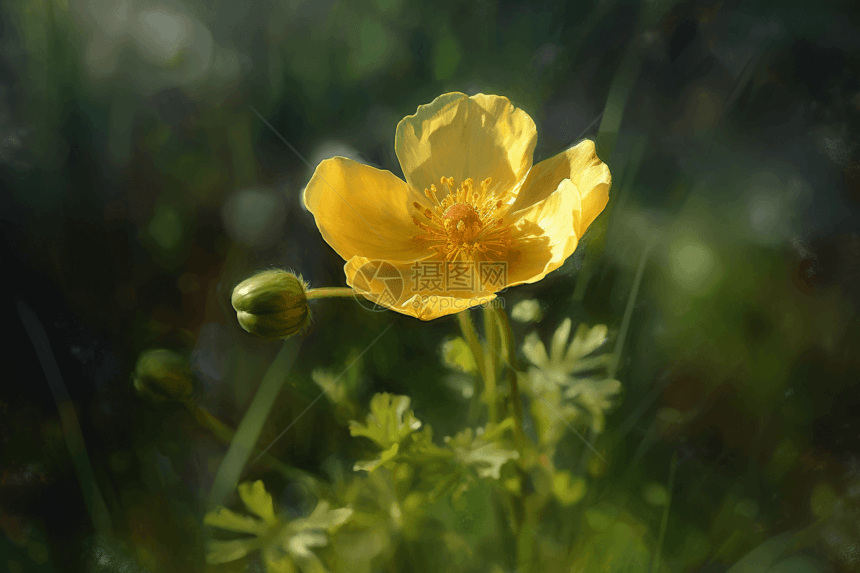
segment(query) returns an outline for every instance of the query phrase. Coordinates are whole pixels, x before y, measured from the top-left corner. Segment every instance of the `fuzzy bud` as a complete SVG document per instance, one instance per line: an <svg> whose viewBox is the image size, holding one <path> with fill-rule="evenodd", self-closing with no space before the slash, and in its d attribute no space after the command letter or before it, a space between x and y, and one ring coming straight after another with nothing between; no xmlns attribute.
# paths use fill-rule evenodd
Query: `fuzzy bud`
<svg viewBox="0 0 860 573"><path fill-rule="evenodd" d="M236 311L239 324L245 331L267 340L282 339L294 335L306 327L310 319L310 313L306 293L306 286L300 278L283 270L270 270L261 272L239 283L233 290L231 302Z"/></svg>
<svg viewBox="0 0 860 573"><path fill-rule="evenodd" d="M153 349L142 352L138 359L133 376L133 385L139 393L155 401L160 402L171 400L186 401L190 399L194 389L194 381L188 361L181 355L173 351L165 349Z"/></svg>

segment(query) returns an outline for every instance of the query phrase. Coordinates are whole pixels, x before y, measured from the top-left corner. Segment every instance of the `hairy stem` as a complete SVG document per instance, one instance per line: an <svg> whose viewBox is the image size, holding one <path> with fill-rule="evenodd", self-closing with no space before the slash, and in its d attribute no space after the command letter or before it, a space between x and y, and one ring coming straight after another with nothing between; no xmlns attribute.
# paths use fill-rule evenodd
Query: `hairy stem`
<svg viewBox="0 0 860 573"><path fill-rule="evenodd" d="M355 291L351 288L347 287L325 287L319 288L310 289L305 293L308 300L327 298L344 297L352 297L355 295Z"/></svg>

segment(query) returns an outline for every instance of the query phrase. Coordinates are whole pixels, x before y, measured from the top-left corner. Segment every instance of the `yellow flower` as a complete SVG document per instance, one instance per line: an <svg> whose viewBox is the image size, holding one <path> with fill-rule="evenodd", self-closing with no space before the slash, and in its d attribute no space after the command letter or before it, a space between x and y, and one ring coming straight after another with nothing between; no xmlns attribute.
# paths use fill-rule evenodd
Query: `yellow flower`
<svg viewBox="0 0 860 573"><path fill-rule="evenodd" d="M533 120L504 97L480 94L470 97L458 92L442 95L398 123L394 146L406 179L338 156L319 164L304 193L304 204L312 213L324 239L344 259L347 284L377 304L426 321L489 302L506 287L538 281L560 266L574 251L581 236L607 204L611 178L609 168L597 157L593 142L587 140L537 165L532 164L537 135Z"/></svg>

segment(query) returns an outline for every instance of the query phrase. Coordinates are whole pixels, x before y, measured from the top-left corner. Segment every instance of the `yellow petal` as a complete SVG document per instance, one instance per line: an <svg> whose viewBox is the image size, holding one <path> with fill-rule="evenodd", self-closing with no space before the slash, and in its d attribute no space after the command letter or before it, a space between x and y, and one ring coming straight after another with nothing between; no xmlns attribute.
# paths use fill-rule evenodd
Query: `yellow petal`
<svg viewBox="0 0 860 573"><path fill-rule="evenodd" d="M449 93L438 97L430 104L420 106L414 115L406 117L398 124L395 139L395 150L408 183L420 192L434 184L438 187L441 177L454 177L456 186L468 177L477 184L487 178L492 178L491 188L498 193L515 189L531 168L537 135L535 125L527 113L513 106L506 97L480 94L470 97L460 93Z"/></svg>
<svg viewBox="0 0 860 573"><path fill-rule="evenodd" d="M427 253L411 239L420 231L412 221L412 203L426 199L412 191L407 184L389 172L376 169L342 157L336 157L320 163L305 190L303 198L305 206L310 210L325 241L346 261L357 255L380 260L412 260Z"/></svg>
<svg viewBox="0 0 860 573"><path fill-rule="evenodd" d="M368 301L368 307L375 305L426 321L463 311L469 308L486 303L497 297L486 289L476 280L473 288L462 289L444 288L422 288L420 283L415 280L415 265L422 261L401 262L391 261L381 262L362 257L352 257L344 267L348 285L354 289Z"/></svg>
<svg viewBox="0 0 860 573"><path fill-rule="evenodd" d="M555 191L545 199L518 213L519 220L513 225L512 234L513 244L508 253L508 286L539 281L550 272L558 268L574 251L578 242L576 227L580 211L580 195L577 189L569 179L563 179Z"/></svg>
<svg viewBox="0 0 860 573"><path fill-rule="evenodd" d="M580 198L574 229L577 237L581 237L593 221L605 207L608 202L609 191L611 184L611 174L607 165L601 161L596 154L595 145L591 140L585 140L575 146L534 166L529 173L512 207L512 212L527 209L550 196L564 179L569 179L578 191Z"/></svg>

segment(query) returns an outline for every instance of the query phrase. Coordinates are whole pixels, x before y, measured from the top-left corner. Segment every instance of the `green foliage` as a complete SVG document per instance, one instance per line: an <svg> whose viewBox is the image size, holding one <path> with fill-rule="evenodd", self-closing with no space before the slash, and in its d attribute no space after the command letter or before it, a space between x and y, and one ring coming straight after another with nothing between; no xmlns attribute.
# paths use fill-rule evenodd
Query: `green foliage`
<svg viewBox="0 0 860 573"><path fill-rule="evenodd" d="M533 365L529 370L525 391L531 396L531 410L541 444L550 445L557 443L568 425L588 425L594 433L602 433L605 425L605 412L612 407L614 398L621 390L620 382L608 376L607 370L612 358L611 354L597 353L607 339L608 329L604 324L590 328L581 323L570 341L571 319L565 319L552 336L549 353L537 334L533 332L526 336L521 350Z"/></svg>
<svg viewBox="0 0 860 573"><path fill-rule="evenodd" d="M407 437L421 427L421 423L409 408L411 399L406 396L395 396L385 393L375 395L371 401L369 413L364 424L352 420L349 425L351 435L368 437L384 450L395 448Z"/></svg>
<svg viewBox="0 0 860 573"><path fill-rule="evenodd" d="M485 427L475 430L468 428L444 439L445 447L434 445L432 438L432 429L427 425L419 432L415 431L422 425L408 408L410 401L408 397L377 393L371 401L371 411L368 415L366 424L350 421L350 430L353 436L364 436L373 440L382 450L377 458L356 463L355 470L371 472L383 466L393 470L409 467L408 473L420 475L419 481L431 500L435 500L450 492L456 500L479 479L501 480L501 467L508 462L519 458L520 454L504 437L514 426L514 419L508 418L498 424L489 424Z"/></svg>
<svg viewBox="0 0 860 573"><path fill-rule="evenodd" d="M330 536L350 518L353 512L351 508L330 509L328 501L320 501L311 514L306 517L289 521L276 517L273 502L262 481L239 483L238 490L241 499L247 510L257 517L252 517L239 514L223 507L219 507L205 515L203 524L236 533L250 534L254 537L222 541L216 540L210 541L206 557L208 563L219 564L237 560L256 550L261 550L263 562L268 573L324 573L328 570L313 549L327 546Z"/></svg>

